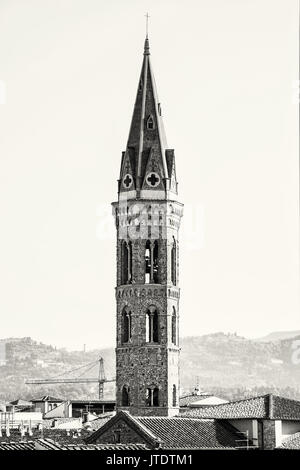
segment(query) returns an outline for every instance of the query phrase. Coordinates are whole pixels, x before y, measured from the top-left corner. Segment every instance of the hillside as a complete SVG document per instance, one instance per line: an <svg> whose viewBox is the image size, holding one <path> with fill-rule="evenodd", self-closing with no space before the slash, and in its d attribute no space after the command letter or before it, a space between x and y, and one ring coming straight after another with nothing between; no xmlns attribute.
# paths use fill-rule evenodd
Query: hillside
<svg viewBox="0 0 300 470"><path fill-rule="evenodd" d="M258 338L254 341L260 341L265 342L276 341L281 340L294 338L298 336L300 336L300 330L292 331L279 331L273 332L263 337L259 338Z"/></svg>
<svg viewBox="0 0 300 470"><path fill-rule="evenodd" d="M300 399L300 363L292 359L294 338L266 342L251 340L231 334L217 333L198 337L181 338L181 379L182 392L191 391L198 382L201 389L217 393L229 398L240 398L253 393L258 394L262 393L273 392ZM25 385L25 379L35 377L56 377L65 372L97 360L101 355L104 359L107 378L115 376L114 360L114 348L100 350L84 351L74 351L70 352L37 342L29 338L9 338L0 341L1 350L0 365L0 400L12 400L20 397L27 399L44 394L51 394L60 396L64 398L97 398L97 385L73 384L63 384L47 386ZM105 391L107 398L114 396L114 384L106 384ZM97 376L97 366L87 373L91 376Z"/></svg>

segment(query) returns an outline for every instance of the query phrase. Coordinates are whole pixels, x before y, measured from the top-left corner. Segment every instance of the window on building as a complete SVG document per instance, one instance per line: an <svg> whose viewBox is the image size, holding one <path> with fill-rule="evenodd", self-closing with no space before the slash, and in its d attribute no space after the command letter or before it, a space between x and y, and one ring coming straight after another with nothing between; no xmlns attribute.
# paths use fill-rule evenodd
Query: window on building
<svg viewBox="0 0 300 470"><path fill-rule="evenodd" d="M154 120L151 114L148 118L147 123L147 129L152 130L154 129Z"/></svg>
<svg viewBox="0 0 300 470"><path fill-rule="evenodd" d="M157 283L159 282L158 275L158 242L157 240L150 242L150 240L147 240L145 247L145 284L153 283Z"/></svg>
<svg viewBox="0 0 300 470"><path fill-rule="evenodd" d="M146 391L146 406L153 407L159 406L159 389L156 387L152 388L147 388Z"/></svg>
<svg viewBox="0 0 300 470"><path fill-rule="evenodd" d="M117 444L121 443L121 430L117 429L113 431L113 439L115 444Z"/></svg>
<svg viewBox="0 0 300 470"><path fill-rule="evenodd" d="M175 346L177 343L177 325L176 310L174 306L173 305L172 316L172 342Z"/></svg>
<svg viewBox="0 0 300 470"><path fill-rule="evenodd" d="M157 310L154 306L150 306L146 314L146 341L152 343L158 343L158 314Z"/></svg>
<svg viewBox="0 0 300 470"><path fill-rule="evenodd" d="M122 389L122 406L126 407L130 406L130 391L129 387L125 386Z"/></svg>
<svg viewBox="0 0 300 470"><path fill-rule="evenodd" d="M145 284L149 284L150 283L151 269L151 245L149 239L146 243L145 252Z"/></svg>
<svg viewBox="0 0 300 470"><path fill-rule="evenodd" d="M122 321L123 339L123 343L126 343L131 341L132 337L132 315L130 309L127 307L125 307L122 313Z"/></svg>
<svg viewBox="0 0 300 470"><path fill-rule="evenodd" d="M158 283L158 242L156 241L154 242L153 251L153 281L154 283Z"/></svg>
<svg viewBox="0 0 300 470"><path fill-rule="evenodd" d="M177 264L176 259L176 242L174 236L173 239L173 243L171 251L171 280L174 286L175 285L176 285L177 280L176 277L177 272L176 265Z"/></svg>
<svg viewBox="0 0 300 470"><path fill-rule="evenodd" d="M177 406L177 395L176 390L176 386L174 383L173 388L173 407Z"/></svg>
<svg viewBox="0 0 300 470"><path fill-rule="evenodd" d="M123 241L121 247L122 245L121 254L121 284L127 284L132 282L132 243L130 242Z"/></svg>

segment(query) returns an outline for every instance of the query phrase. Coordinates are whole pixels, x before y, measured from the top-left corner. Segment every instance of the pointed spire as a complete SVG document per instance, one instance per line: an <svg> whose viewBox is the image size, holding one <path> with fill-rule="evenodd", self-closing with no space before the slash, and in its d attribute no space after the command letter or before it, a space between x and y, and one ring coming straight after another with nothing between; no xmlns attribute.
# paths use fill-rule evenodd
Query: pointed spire
<svg viewBox="0 0 300 470"><path fill-rule="evenodd" d="M144 43L144 52L143 61L136 98L126 150L122 158L119 185L119 193L125 193L124 197L135 197L139 198L150 197L166 197L168 190L177 195L177 187L174 156L174 151L169 149L168 150L164 129L161 113L161 106L158 98L154 76L150 59L150 52L148 35L148 31Z"/></svg>
<svg viewBox="0 0 300 470"><path fill-rule="evenodd" d="M144 45L144 55L150 55L149 41L148 36L147 34Z"/></svg>

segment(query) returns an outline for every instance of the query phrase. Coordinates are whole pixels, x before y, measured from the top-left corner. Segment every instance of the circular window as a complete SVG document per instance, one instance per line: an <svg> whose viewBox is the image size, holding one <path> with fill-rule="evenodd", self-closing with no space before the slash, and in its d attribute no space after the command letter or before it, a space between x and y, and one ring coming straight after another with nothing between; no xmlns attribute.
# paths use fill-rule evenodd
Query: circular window
<svg viewBox="0 0 300 470"><path fill-rule="evenodd" d="M130 174L126 174L123 178L122 182L124 187L127 189L128 189L132 186L133 182L133 179L131 175Z"/></svg>
<svg viewBox="0 0 300 470"><path fill-rule="evenodd" d="M158 186L160 182L160 178L158 174L154 172L152 172L148 174L146 178L147 184L152 187L156 187Z"/></svg>

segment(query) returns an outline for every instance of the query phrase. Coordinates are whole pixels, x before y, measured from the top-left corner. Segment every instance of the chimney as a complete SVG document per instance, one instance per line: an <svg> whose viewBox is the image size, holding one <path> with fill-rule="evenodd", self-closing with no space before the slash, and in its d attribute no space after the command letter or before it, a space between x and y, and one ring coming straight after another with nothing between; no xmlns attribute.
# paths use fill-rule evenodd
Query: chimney
<svg viewBox="0 0 300 470"><path fill-rule="evenodd" d="M10 431L9 420L7 416L6 419L6 436L9 437L10 435Z"/></svg>
<svg viewBox="0 0 300 470"><path fill-rule="evenodd" d="M85 412L83 412L82 417L82 424L88 423L89 421L89 412L87 411Z"/></svg>
<svg viewBox="0 0 300 470"><path fill-rule="evenodd" d="M263 428L262 432L263 448L265 450L274 450L275 448L280 446L282 442L282 421L280 420L272 420L268 419L270 420L263 420Z"/></svg>

